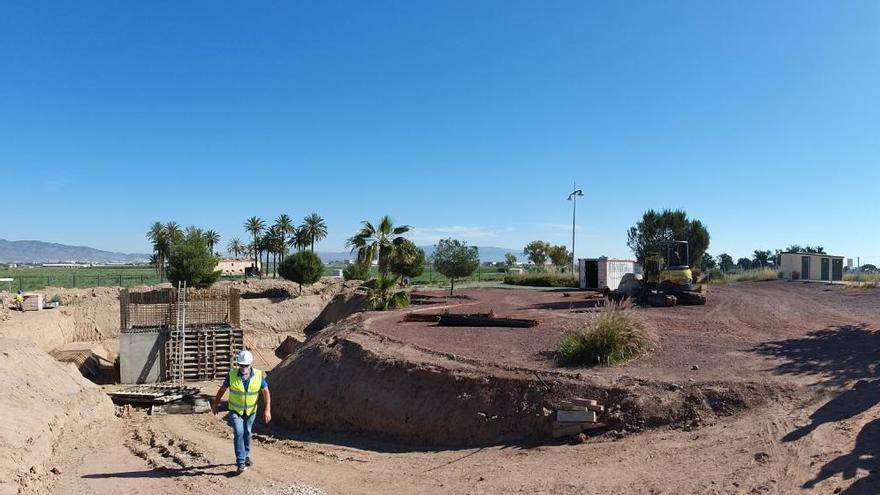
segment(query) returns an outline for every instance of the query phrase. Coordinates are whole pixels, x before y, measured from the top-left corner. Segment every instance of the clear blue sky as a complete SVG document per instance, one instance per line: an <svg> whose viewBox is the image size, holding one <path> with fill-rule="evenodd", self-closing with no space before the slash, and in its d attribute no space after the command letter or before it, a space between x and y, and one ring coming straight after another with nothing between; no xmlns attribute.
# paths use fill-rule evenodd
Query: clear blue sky
<svg viewBox="0 0 880 495"><path fill-rule="evenodd" d="M519 248L532 238L570 244L571 208L565 199L574 181L586 191L578 210L578 256L626 256L625 232L647 208L680 207L709 225L712 254L745 255L756 249L810 243L847 256L880 256L876 216L880 210L880 3L873 1L831 2L519 2L515 1L401 2L3 2L0 6L0 159L2 170L0 238L42 240L124 251L148 252L144 232L154 219L219 230L225 243L233 236L247 238L241 224L251 214L274 220L283 211L298 219L314 211L325 217L331 233L319 249L339 250L361 221L385 214L417 227L416 242L429 243L450 235L478 244Z"/></svg>

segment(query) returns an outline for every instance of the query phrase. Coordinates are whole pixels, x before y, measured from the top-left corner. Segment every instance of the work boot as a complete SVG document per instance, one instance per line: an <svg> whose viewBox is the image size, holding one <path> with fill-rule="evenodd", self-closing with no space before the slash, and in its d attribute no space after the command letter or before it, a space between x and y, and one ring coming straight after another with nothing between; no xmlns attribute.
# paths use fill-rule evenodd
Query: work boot
<svg viewBox="0 0 880 495"><path fill-rule="evenodd" d="M240 474L244 472L247 468L248 467L244 464L238 464L237 467L237 474Z"/></svg>
<svg viewBox="0 0 880 495"><path fill-rule="evenodd" d="M245 466L249 467L253 464L250 457L248 456L245 461Z"/></svg>

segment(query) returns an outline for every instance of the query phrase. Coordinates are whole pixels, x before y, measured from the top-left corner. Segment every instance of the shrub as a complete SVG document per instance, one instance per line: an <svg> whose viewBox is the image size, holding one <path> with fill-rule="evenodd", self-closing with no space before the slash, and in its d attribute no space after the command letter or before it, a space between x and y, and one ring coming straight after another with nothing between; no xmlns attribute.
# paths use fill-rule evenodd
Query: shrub
<svg viewBox="0 0 880 495"><path fill-rule="evenodd" d="M346 266L343 270L343 276L345 280L366 280L369 278L370 266L366 263L356 262Z"/></svg>
<svg viewBox="0 0 880 495"><path fill-rule="evenodd" d="M404 291L395 291L396 279L391 278L380 277L370 281L367 285L367 306L370 311L381 311L400 308L408 306L410 302L409 294Z"/></svg>
<svg viewBox="0 0 880 495"><path fill-rule="evenodd" d="M570 274L562 274L550 272L536 272L521 275L511 274L504 277L504 284L514 285L544 287L578 287L578 278Z"/></svg>
<svg viewBox="0 0 880 495"><path fill-rule="evenodd" d="M286 257L278 269L279 274L284 278L299 284L300 292L300 296L302 293L302 288L303 284L309 285L319 281L324 271L324 267L323 263L318 255L311 251L302 251Z"/></svg>
<svg viewBox="0 0 880 495"><path fill-rule="evenodd" d="M199 288L208 288L221 277L221 271L215 269L219 260L209 251L209 246L202 232L194 228L189 228L185 237L178 239L173 243L168 257L167 276L168 280L175 286L180 282L185 281L188 287Z"/></svg>
<svg viewBox="0 0 880 495"><path fill-rule="evenodd" d="M580 327L566 332L558 344L556 358L559 364L565 366L586 366L619 364L645 354L653 349L653 343L633 314L627 303L621 304L610 302L600 313Z"/></svg>

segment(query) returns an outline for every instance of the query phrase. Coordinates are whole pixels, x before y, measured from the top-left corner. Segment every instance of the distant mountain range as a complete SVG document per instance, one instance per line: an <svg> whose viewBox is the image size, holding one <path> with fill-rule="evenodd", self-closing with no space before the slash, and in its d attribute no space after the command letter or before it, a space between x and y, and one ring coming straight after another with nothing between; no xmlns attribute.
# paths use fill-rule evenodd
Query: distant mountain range
<svg viewBox="0 0 880 495"><path fill-rule="evenodd" d="M478 246L479 253L481 262L495 262L504 261L504 257L506 253L512 253L519 258L523 258L521 250L489 246ZM354 255L349 252L339 252L317 251L317 253L325 263L338 262L342 262L349 259L353 259ZM425 251L427 258L434 254L434 245L418 246Z"/></svg>
<svg viewBox="0 0 880 495"><path fill-rule="evenodd" d="M0 239L0 263L140 263L149 261L149 254L130 254L106 251L84 246L74 246L30 240L12 241Z"/></svg>

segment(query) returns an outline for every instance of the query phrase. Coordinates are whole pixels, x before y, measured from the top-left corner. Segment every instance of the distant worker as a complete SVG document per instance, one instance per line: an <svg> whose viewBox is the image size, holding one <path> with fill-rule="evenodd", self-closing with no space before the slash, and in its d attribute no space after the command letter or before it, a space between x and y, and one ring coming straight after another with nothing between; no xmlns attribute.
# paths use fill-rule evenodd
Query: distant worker
<svg viewBox="0 0 880 495"><path fill-rule="evenodd" d="M263 413L263 421L267 424L271 422L271 399L264 371L252 368L253 356L250 351L241 351L237 355L235 360L237 367L231 369L225 379L223 384L218 391L212 404L212 411L216 418L218 414L220 401L228 388L230 393L228 403L228 421L234 432L234 447L238 475L243 472L252 464L250 456L250 446L251 434L257 411L258 397L262 395L265 409Z"/></svg>
<svg viewBox="0 0 880 495"><path fill-rule="evenodd" d="M24 297L21 289L19 289L16 294L14 300L14 307L16 310L23 311L23 305Z"/></svg>

